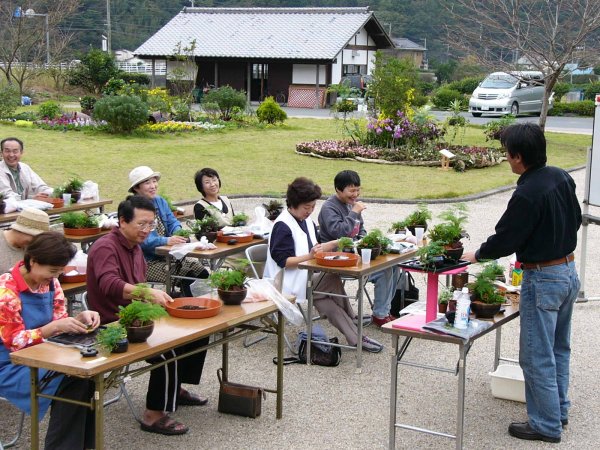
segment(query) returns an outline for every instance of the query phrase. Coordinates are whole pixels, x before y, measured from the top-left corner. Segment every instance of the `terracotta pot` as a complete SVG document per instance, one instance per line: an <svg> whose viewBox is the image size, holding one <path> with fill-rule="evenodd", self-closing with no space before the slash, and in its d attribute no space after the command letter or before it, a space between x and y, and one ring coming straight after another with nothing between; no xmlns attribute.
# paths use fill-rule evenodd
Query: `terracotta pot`
<svg viewBox="0 0 600 450"><path fill-rule="evenodd" d="M199 242L201 240L202 236L206 236L206 238L208 242L213 243L217 238L217 232L198 232L200 233L195 233L195 237Z"/></svg>
<svg viewBox="0 0 600 450"><path fill-rule="evenodd" d="M499 311L502 305L500 303L492 304L487 304L478 300L471 302L471 309L475 314L477 318L493 318Z"/></svg>
<svg viewBox="0 0 600 450"><path fill-rule="evenodd" d="M131 326L127 328L127 338L130 343L138 343L145 342L152 333L154 328L154 322L151 322L150 324L142 326L136 327Z"/></svg>
<svg viewBox="0 0 600 450"><path fill-rule="evenodd" d="M100 227L90 228L66 228L65 226L64 230L64 234L66 235L75 236L85 236L94 235L100 233L101 229Z"/></svg>
<svg viewBox="0 0 600 450"><path fill-rule="evenodd" d="M123 353L127 351L129 342L127 338L124 338L118 342L116 346L112 351L112 353Z"/></svg>
<svg viewBox="0 0 600 450"><path fill-rule="evenodd" d="M446 303L440 303L438 306L439 313L441 313L445 314L447 310L448 304Z"/></svg>
<svg viewBox="0 0 600 450"><path fill-rule="evenodd" d="M47 199L47 201L53 205L53 208L60 208L64 207L64 200L61 198L51 198L53 197Z"/></svg>
<svg viewBox="0 0 600 450"><path fill-rule="evenodd" d="M225 305L239 305L246 297L247 293L247 289L245 288L241 290L227 290L217 289L218 295Z"/></svg>

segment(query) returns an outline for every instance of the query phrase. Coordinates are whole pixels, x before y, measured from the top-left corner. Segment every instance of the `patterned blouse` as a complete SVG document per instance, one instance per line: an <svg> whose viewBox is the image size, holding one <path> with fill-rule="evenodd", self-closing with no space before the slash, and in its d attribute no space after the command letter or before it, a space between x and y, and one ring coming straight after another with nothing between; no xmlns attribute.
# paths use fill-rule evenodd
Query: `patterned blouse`
<svg viewBox="0 0 600 450"><path fill-rule="evenodd" d="M31 291L18 269L25 263L21 261L14 266L11 272L0 275L0 339L5 347L10 351L14 351L43 342L41 328L32 329L26 330L21 314L21 303L18 293L28 290L35 293L47 293L49 290L49 285L42 285L38 291ZM62 289L58 280L53 278L55 292L54 301L53 321L67 317L65 297Z"/></svg>

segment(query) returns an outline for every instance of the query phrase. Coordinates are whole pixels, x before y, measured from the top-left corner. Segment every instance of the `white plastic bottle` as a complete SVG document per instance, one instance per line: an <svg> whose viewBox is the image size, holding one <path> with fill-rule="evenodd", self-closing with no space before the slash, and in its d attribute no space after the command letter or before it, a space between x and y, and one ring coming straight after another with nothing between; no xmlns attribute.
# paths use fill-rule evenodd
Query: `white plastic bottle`
<svg viewBox="0 0 600 450"><path fill-rule="evenodd" d="M457 303L457 308L454 323L454 327L460 329L467 329L468 325L470 310L470 304L471 302L469 292L467 287L463 287L462 291Z"/></svg>

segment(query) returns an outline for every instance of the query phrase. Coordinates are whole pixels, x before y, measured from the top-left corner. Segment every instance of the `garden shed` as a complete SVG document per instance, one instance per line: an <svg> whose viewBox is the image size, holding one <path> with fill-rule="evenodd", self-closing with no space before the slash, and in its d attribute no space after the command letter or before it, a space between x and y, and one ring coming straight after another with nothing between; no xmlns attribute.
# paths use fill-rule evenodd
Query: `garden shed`
<svg viewBox="0 0 600 450"><path fill-rule="evenodd" d="M167 81L176 70L180 80L183 71L185 80L200 88L210 85L217 87L225 85L246 91L249 101L259 101L268 96L284 96L289 107L323 107L326 102L326 86L340 82L343 76L351 74L368 74L371 70L376 50L394 47L392 41L368 7L354 8L190 8L186 7L138 48L134 53L140 58L152 61L154 67L158 61L167 63Z"/></svg>

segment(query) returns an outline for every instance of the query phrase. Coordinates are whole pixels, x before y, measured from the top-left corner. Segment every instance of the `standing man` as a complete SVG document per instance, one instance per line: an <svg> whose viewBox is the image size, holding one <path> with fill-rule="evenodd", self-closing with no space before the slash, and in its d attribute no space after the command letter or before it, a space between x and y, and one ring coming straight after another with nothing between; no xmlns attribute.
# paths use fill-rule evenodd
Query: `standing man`
<svg viewBox="0 0 600 450"><path fill-rule="evenodd" d="M119 226L112 229L110 233L97 240L92 247L88 255L87 272L88 301L90 308L99 312L102 324L117 320L118 307L130 304L135 284L145 282L147 266L140 245L157 226L154 205L150 198L134 195L119 204L118 211ZM146 400L146 408L143 414L141 426L142 430L167 435L183 434L188 431L188 427L170 417L168 413L176 411L177 406L188 405L193 406L206 404L208 400L189 392L181 387L181 383L199 384L204 363L206 352L204 351L151 370ZM161 362L208 344L208 337L176 348L149 360L150 363ZM162 305L174 301L165 292L151 288L154 302Z"/></svg>
<svg viewBox="0 0 600 450"><path fill-rule="evenodd" d="M338 239L342 237L361 238L367 234L363 224L362 211L366 209L366 205L357 199L360 195L360 178L357 172L350 170L345 170L338 173L334 179L334 183L336 194L327 199L323 205L318 217L321 239L325 242ZM375 295L372 318L373 323L379 327L395 319L389 315L391 302L396 292L398 279L398 271L396 267L392 267L373 274L368 279L375 283Z"/></svg>
<svg viewBox="0 0 600 450"><path fill-rule="evenodd" d="M528 422L510 424L508 431L510 435L520 439L558 443L561 439L562 427L568 424L568 411L570 404L568 397L570 353L570 332L573 307L580 285L574 262L574 252L577 242L577 232L582 222L581 211L575 192L575 183L568 173L559 168L546 166L546 142L542 128L532 123L510 125L502 134L501 143L507 152L507 158L513 172L520 175L517 187L495 229L496 233L488 238L477 251L462 257L473 262L507 256L515 252L524 270L520 301L520 352L519 361L524 373Z"/></svg>
<svg viewBox="0 0 600 450"><path fill-rule="evenodd" d="M25 249L33 239L37 235L49 230L49 217L45 212L32 208L25 208L17 217L15 222L11 224L10 229L6 230L0 231L0 273L10 272L15 263L23 259L24 255Z"/></svg>
<svg viewBox="0 0 600 450"><path fill-rule="evenodd" d="M23 143L19 138L10 137L0 141L0 148L2 151L2 160L0 163L0 194L4 194L4 198L14 197L18 200L24 200L30 198L43 201L48 199L53 192L53 188L49 187L27 164L20 162L24 150Z"/></svg>

